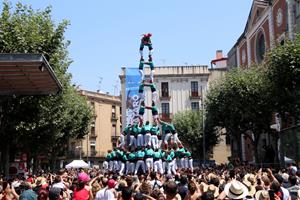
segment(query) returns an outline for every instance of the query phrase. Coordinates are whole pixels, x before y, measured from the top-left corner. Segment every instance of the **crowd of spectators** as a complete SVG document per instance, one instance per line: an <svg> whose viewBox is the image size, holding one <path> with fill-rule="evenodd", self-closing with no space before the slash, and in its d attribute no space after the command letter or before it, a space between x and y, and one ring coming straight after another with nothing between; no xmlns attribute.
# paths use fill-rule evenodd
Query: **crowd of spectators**
<svg viewBox="0 0 300 200"><path fill-rule="evenodd" d="M222 165L220 166L201 168L195 168L193 172L189 170L178 170L176 174L162 174L154 172L123 175L108 171L103 171L99 169L74 169L68 170L62 169L55 173L50 173L42 172L35 175L28 174L27 177L19 176L8 178L2 177L0 181L0 200L54 200L63 199L86 200L92 199L101 200L119 199L126 200L134 199L139 200L167 199L188 200L240 199L263 200L300 200L300 172L295 165L291 165L287 168L278 170L270 168L265 168L257 169L251 166L246 165L233 167Z"/></svg>

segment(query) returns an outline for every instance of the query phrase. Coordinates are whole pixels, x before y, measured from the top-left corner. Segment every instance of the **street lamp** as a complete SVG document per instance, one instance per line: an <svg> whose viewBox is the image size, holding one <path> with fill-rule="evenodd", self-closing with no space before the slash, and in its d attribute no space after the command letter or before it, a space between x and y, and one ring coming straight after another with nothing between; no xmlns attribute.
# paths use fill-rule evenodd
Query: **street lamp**
<svg viewBox="0 0 300 200"><path fill-rule="evenodd" d="M80 161L82 158L82 146L77 146L74 148L79 149L80 157Z"/></svg>

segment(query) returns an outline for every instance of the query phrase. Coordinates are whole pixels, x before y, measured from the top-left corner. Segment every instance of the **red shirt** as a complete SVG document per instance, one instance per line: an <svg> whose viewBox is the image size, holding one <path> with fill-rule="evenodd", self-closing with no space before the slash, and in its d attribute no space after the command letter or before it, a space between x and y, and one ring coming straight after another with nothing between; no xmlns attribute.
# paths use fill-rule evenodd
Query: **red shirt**
<svg viewBox="0 0 300 200"><path fill-rule="evenodd" d="M84 189L77 191L76 189L74 192L73 200L88 200L89 198L89 192L86 188L82 188Z"/></svg>

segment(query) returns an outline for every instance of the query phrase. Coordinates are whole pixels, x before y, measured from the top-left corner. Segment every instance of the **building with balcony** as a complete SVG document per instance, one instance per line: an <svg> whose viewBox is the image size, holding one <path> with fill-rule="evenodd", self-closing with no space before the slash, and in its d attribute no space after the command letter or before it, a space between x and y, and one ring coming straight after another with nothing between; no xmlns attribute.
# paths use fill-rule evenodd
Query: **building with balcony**
<svg viewBox="0 0 300 200"><path fill-rule="evenodd" d="M224 75L226 71L226 68L218 68L210 69L205 65L195 65L193 66L161 66L155 67L154 83L156 84L159 96L157 103L160 118L165 121L170 122L175 114L181 111L192 109L193 110L197 110L201 109L206 92L209 87L210 83ZM122 72L120 76L122 92L122 103L123 113L127 112L126 111L126 72L125 68L122 68ZM151 106L151 89L145 86L146 105ZM147 120L152 121L151 111L148 110L144 117ZM146 75L146 79L149 79L150 69L146 67L144 70ZM126 119L124 116L123 119L122 124L126 124Z"/></svg>
<svg viewBox="0 0 300 200"><path fill-rule="evenodd" d="M108 150L112 149L116 145L118 138L120 134L122 117L121 116L122 112L121 105L121 97L102 93L83 90L79 90L81 95L85 96L92 109L94 113L94 118L93 122L90 127L90 132L86 135L84 139L75 141L71 141L69 147L69 158L78 158L82 157L83 160L89 161L93 164L99 164L98 162L104 158Z"/></svg>

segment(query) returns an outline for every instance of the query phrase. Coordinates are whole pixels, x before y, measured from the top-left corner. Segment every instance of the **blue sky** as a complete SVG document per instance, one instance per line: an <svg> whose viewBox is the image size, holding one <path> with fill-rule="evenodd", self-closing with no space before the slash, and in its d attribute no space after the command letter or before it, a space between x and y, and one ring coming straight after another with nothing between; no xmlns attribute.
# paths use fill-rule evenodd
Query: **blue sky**
<svg viewBox="0 0 300 200"><path fill-rule="evenodd" d="M193 0L154 0L150 1L134 0L87 0L83 1L77 0L11 0L12 3L21 2L25 4L31 4L34 9L42 9L49 5L53 8L52 17L57 23L64 19L70 20L71 24L66 33L66 38L72 42L69 48L70 56L74 61L69 69L73 76L73 82L87 90L95 91L100 88L103 92L117 93L114 88L115 83L121 84L118 77L121 71L121 67L138 67L139 57L139 43L141 34L149 32L153 34L152 41L154 48L153 60L155 65L209 65L211 60L214 59L216 50L221 48L226 55L244 29L251 5L253 0L219 0L215 1ZM102 77L101 88L99 82Z"/></svg>

